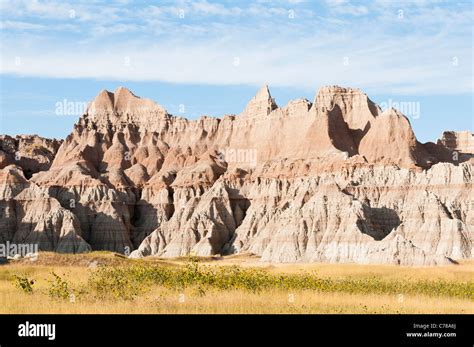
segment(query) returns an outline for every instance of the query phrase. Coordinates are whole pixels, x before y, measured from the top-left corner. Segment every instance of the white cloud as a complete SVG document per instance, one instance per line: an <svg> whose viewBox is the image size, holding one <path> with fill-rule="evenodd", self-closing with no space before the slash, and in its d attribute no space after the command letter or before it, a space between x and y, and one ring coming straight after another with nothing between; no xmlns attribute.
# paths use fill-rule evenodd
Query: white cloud
<svg viewBox="0 0 474 347"><path fill-rule="evenodd" d="M25 30L43 30L47 28L47 27L43 25L20 21L7 21L9 20L0 22L0 29L6 29Z"/></svg>
<svg viewBox="0 0 474 347"><path fill-rule="evenodd" d="M393 10L362 9L345 1L332 1L328 9L339 16L313 16L309 8L296 9L296 19L288 18L288 9L273 2L260 2L244 8L231 7L204 1L179 3L175 6L151 6L132 11L125 7L101 7L94 11L80 3L76 6L83 17L79 23L71 21L60 25L75 25L85 32L78 39L70 40L68 34L63 37L35 36L7 34L0 44L2 51L1 73L35 76L77 78L81 77L126 80L159 80L173 82L224 84L258 84L267 83L280 86L294 86L312 89L324 84L341 84L379 92L402 93L463 93L472 91L472 50L469 42L472 11L456 11L439 8L426 8L420 5L408 12L405 20L401 23ZM22 28L40 31L41 26L51 27L59 24L30 23L24 18L18 17L11 11L8 19L1 26L13 30ZM50 6L40 10L33 6L30 10L45 16L53 16L64 11ZM176 15L180 5L186 8L187 15L192 13L192 21L181 21ZM342 15L341 8L348 16L357 16L357 22ZM457 59L458 65L453 64L453 58ZM371 18L362 15L369 12ZM199 15L206 19L199 20Z"/></svg>
<svg viewBox="0 0 474 347"><path fill-rule="evenodd" d="M362 5L358 6L350 5L344 5L334 9L334 13L344 14L348 14L356 16L364 15L368 13L369 11L367 7Z"/></svg>
<svg viewBox="0 0 474 347"><path fill-rule="evenodd" d="M191 4L193 10L199 13L207 15L231 16L236 15L240 15L243 10L238 7L227 7L221 4L213 4L204 0L196 1Z"/></svg>
<svg viewBox="0 0 474 347"><path fill-rule="evenodd" d="M346 14L355 16L366 15L369 11L368 7L361 5L355 5L351 3L346 0L325 0L329 8L331 13L336 14Z"/></svg>

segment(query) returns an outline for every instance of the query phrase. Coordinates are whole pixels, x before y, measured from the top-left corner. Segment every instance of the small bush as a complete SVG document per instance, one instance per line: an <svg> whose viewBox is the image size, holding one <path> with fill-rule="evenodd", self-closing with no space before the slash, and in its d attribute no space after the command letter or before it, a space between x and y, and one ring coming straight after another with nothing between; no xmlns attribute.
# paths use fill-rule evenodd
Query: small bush
<svg viewBox="0 0 474 347"><path fill-rule="evenodd" d="M33 279L28 279L27 277L16 275L14 275L14 282L15 286L25 293L29 294L33 293L33 286L35 282Z"/></svg>
<svg viewBox="0 0 474 347"><path fill-rule="evenodd" d="M70 290L70 286L68 282L60 277L60 276L53 272L52 271L53 279L54 280L49 281L50 283L50 287L48 293L51 298L63 299L67 299L71 297L72 291Z"/></svg>
<svg viewBox="0 0 474 347"><path fill-rule="evenodd" d="M98 297L101 298L111 295L116 299L131 300L140 294L144 292L145 288L143 284L147 281L146 273L138 271L141 269L134 269L133 276L130 276L129 270L125 268L119 267L108 268L104 267L99 267L88 280L88 287L94 290Z"/></svg>

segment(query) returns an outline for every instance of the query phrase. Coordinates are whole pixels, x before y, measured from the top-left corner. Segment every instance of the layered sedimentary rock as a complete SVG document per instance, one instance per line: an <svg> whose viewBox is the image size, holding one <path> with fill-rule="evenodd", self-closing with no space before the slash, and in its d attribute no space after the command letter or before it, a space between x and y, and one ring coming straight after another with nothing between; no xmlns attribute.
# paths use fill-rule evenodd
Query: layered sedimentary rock
<svg viewBox="0 0 474 347"><path fill-rule="evenodd" d="M466 160L472 160L474 151L474 136L471 132L467 131L456 132L452 131L445 131L442 135L437 144L445 147L453 151L455 155L457 155Z"/></svg>
<svg viewBox="0 0 474 347"><path fill-rule="evenodd" d="M17 166L11 165L3 169L0 173L0 243L10 242L14 244L28 244L37 245L40 250L72 253L90 251L90 246L81 238L78 218L70 211L61 207L58 201L50 196L47 190L27 181L22 172Z"/></svg>
<svg viewBox="0 0 474 347"><path fill-rule="evenodd" d="M20 164L3 168L2 202L9 215L3 219L3 240L20 240L25 235L37 240L43 249L77 252L93 249L107 249L136 257L229 254L244 252L256 254L265 262L344 262L425 265L445 264L474 256L473 242L474 208L472 201L473 168L472 133L447 133L436 143L418 143L408 119L395 108L383 111L359 90L334 86L321 88L312 103L305 99L294 100L280 109L264 85L240 115L229 115L219 118L202 117L196 120L174 117L153 101L139 98L125 88L100 92L44 169L35 171L30 180L23 177Z"/></svg>
<svg viewBox="0 0 474 347"><path fill-rule="evenodd" d="M36 135L19 135L13 138L13 137L6 135L0 135L0 169L12 164L18 165L23 171L26 176L30 178L32 174L41 171L48 170L62 142L55 139L48 139L40 137Z"/></svg>

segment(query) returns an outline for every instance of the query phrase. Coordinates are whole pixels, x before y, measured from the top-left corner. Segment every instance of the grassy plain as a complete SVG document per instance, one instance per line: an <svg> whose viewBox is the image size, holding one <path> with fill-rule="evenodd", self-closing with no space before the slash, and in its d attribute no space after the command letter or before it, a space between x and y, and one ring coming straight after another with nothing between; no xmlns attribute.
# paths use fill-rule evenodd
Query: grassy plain
<svg viewBox="0 0 474 347"><path fill-rule="evenodd" d="M112 253L101 252L78 255L65 255L49 253L41 253L36 261L24 259L0 266L0 313L240 313L457 313L474 313L474 262L464 262L458 265L435 267L405 267L382 265L329 264L266 264L251 256L233 256L221 258L197 258L131 260Z"/></svg>

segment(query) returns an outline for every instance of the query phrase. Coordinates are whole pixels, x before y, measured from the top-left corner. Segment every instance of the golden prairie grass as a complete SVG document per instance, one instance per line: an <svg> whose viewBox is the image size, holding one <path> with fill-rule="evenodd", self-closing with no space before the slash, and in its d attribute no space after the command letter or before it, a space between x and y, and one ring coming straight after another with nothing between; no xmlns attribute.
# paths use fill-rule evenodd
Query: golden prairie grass
<svg viewBox="0 0 474 347"><path fill-rule="evenodd" d="M415 268L388 266L341 264L316 264L272 265L256 263L254 258L233 257L219 261L204 258L198 265L188 259L134 261L103 252L85 255L67 255L41 254L37 262L22 261L0 267L0 313L238 313L470 313L474 313L473 288L473 264L468 262L456 266ZM15 286L14 275L34 281L33 292L29 294ZM239 274L229 276L237 267Z"/></svg>

